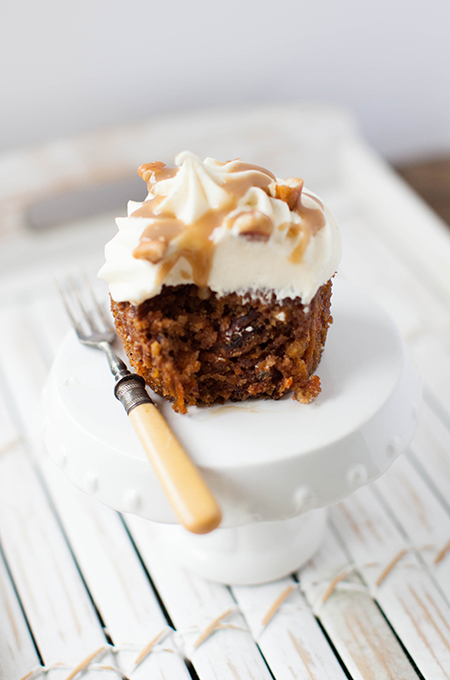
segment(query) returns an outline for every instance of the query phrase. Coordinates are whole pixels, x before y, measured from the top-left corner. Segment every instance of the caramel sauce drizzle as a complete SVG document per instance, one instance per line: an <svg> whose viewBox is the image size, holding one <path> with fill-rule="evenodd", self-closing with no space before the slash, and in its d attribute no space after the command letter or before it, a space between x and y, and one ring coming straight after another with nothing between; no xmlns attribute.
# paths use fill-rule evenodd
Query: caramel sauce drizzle
<svg viewBox="0 0 450 680"><path fill-rule="evenodd" d="M302 194L295 209L302 219L302 225L297 225L301 231L301 236L298 244L289 257L289 261L297 265L302 259L308 245L311 239L325 224L325 217L323 211L323 204L319 199L309 194L304 194L310 198L320 207L316 208L307 207L302 203Z"/></svg>
<svg viewBox="0 0 450 680"><path fill-rule="evenodd" d="M224 187L230 195L230 205L220 210L210 210L194 223L188 225L174 217L160 213L159 206L166 196L159 196L145 201L139 209L132 213L132 217L140 217L152 220L141 235L140 244L133 252L133 257L146 259L146 245L149 241L160 240L167 246L173 239L177 238L177 252L158 260L161 264L157 278L157 285L161 284L178 261L183 258L191 265L193 282L200 288L206 288L215 248L211 238L213 231L222 225L230 211L230 207L246 194L251 187L260 188L268 192L269 185L276 180L275 176L265 168L236 160L232 171L227 175ZM314 197L306 194L318 204L318 208L306 207L301 200L301 194L294 209L302 219L302 225L291 225L290 236L295 237L301 234L299 243L290 255L289 260L294 263L300 262L310 240L325 223L322 203ZM147 182L150 191L157 182L175 177L179 169L166 167L161 162L142 165L138 172ZM249 172L245 177L235 175L235 173ZM188 278L187 272L182 271L183 278Z"/></svg>
<svg viewBox="0 0 450 680"><path fill-rule="evenodd" d="M157 278L157 285L161 284L179 259L183 258L191 265L193 282L200 288L207 287L209 274L215 249L215 245L210 237L215 228L221 225L229 212L228 208L223 210L209 211L198 220L183 229L177 241L177 252L162 262Z"/></svg>

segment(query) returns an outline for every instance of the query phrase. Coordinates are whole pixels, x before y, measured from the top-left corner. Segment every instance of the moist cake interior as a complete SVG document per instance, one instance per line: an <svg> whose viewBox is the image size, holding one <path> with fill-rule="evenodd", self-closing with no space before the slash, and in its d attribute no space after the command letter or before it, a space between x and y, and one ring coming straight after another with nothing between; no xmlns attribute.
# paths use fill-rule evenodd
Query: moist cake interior
<svg viewBox="0 0 450 680"><path fill-rule="evenodd" d="M299 298L278 300L273 294L267 297L243 296L234 293L221 296L192 284L163 288L161 293L135 306L128 302L111 302L117 330L132 365L154 391L171 400L175 411L185 413L188 406L238 401L254 397L278 399L288 392L292 392L295 399L306 404L320 393L320 380L314 373L319 363L329 326L332 320L330 313L331 284L330 280L320 288L308 306L304 306Z"/></svg>

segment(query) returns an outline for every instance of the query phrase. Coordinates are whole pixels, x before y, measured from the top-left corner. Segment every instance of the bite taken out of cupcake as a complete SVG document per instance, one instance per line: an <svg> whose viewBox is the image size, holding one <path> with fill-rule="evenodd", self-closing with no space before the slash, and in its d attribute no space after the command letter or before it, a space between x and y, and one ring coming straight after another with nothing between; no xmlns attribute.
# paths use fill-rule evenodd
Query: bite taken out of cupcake
<svg viewBox="0 0 450 680"><path fill-rule="evenodd" d="M332 283L341 255L341 240L335 218L316 195L304 188L302 178L277 179L268 169L236 159L224 163L207 157L203 162L187 150L176 157L174 168L157 161L141 166L138 172L147 183L149 193L144 203L128 202L128 217L116 219L119 231L105 247L106 262L98 274L109 283L115 325L131 364L155 392L172 401L174 410L184 414L188 407L257 398L278 399L288 392L301 403L311 402L320 392L320 378L314 374L320 361L331 319L330 306Z"/></svg>

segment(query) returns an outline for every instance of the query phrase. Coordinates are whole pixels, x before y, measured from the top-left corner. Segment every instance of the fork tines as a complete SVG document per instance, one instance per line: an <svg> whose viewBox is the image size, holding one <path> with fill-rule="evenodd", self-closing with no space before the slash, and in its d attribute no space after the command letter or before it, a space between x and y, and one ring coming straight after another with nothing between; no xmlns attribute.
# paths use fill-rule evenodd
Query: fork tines
<svg viewBox="0 0 450 680"><path fill-rule="evenodd" d="M83 273L76 277L69 275L62 279L56 279L56 284L67 312L71 320L73 326L77 334L80 339L95 339L93 335L111 335L111 338L103 338L110 342L115 333L115 331L111 320L95 294L91 283L86 273Z"/></svg>

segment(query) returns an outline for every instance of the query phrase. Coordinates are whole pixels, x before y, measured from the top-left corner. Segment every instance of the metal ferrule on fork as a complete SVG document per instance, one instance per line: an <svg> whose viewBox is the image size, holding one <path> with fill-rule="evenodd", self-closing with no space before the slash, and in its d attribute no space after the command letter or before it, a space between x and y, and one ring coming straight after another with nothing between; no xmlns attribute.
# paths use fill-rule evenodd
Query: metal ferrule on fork
<svg viewBox="0 0 450 680"><path fill-rule="evenodd" d="M152 404L153 402L149 396L145 388L145 382L142 377L129 371L124 363L112 350L109 342L102 342L98 345L103 349L107 356L110 369L116 380L114 391L116 398L120 400L128 415L132 409L142 404L148 403Z"/></svg>
<svg viewBox="0 0 450 680"><path fill-rule="evenodd" d="M152 401L145 389L145 383L143 378L136 374L129 373L129 375L121 378L115 385L114 392L116 398L120 400L128 415L132 409L142 404L148 403L152 404Z"/></svg>

